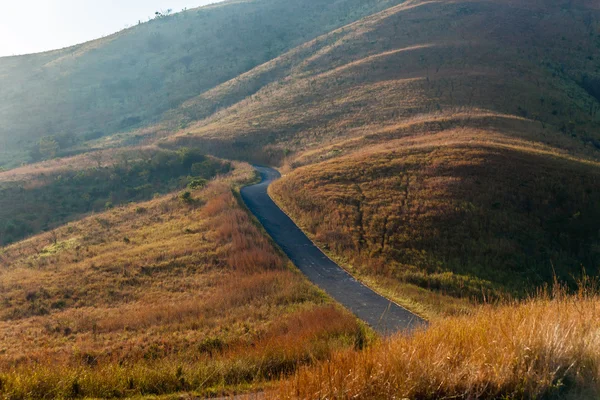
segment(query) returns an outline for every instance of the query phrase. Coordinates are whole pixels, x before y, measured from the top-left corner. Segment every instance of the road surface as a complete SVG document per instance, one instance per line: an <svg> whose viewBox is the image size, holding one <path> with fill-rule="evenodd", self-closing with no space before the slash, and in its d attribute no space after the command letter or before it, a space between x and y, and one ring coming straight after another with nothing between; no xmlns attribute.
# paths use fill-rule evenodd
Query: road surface
<svg viewBox="0 0 600 400"><path fill-rule="evenodd" d="M258 184L245 187L241 190L242 197L247 207L257 218L274 241L278 244L297 267L314 283L378 332L384 335L388 335L401 331L409 332L416 327L426 324L424 320L375 292L355 279L343 269L325 255L280 208L276 205L267 193L267 189L272 182L280 177L279 171L266 167L255 167L261 175L262 181Z"/></svg>

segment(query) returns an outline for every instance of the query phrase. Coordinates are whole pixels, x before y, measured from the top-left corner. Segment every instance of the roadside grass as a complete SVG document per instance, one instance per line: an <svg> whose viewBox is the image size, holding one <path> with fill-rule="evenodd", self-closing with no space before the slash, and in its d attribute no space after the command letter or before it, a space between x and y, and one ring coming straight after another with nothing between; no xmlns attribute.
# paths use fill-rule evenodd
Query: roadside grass
<svg viewBox="0 0 600 400"><path fill-rule="evenodd" d="M237 186L256 179L250 166L238 163L230 174L212 181L205 188L191 191L191 201L183 201L176 192L147 202L117 207L56 229L53 234L42 234L3 248L0 255L0 396L11 399L32 398L117 398L190 392L201 394L229 393L235 390L257 390L273 380L292 373L300 365L326 359L333 349L365 345L371 334L350 313L333 304L324 294L313 286L280 255L241 208L233 192Z"/></svg>
<svg viewBox="0 0 600 400"><path fill-rule="evenodd" d="M597 332L600 321L600 301L597 290L583 289L571 297L565 287L556 286L552 291L543 291L523 302L505 302L500 306L487 305L478 307L469 316L453 317L433 322L427 330L415 333L411 336L398 336L377 343L363 351L344 350L337 352L329 359L312 366L303 367L290 379L282 381L278 388L268 393L268 399L386 399L395 398L428 399L454 398L471 399L596 399L600 393L600 337Z"/></svg>
<svg viewBox="0 0 600 400"><path fill-rule="evenodd" d="M573 284L584 269L594 275L600 263L598 227L600 220L596 187L600 184L600 169L597 164L526 144L521 140L469 128L457 128L434 135L417 135L371 145L327 161L295 169L270 187L271 196L335 259L366 281L403 305L422 304L415 309L428 318L459 313L473 303L506 296L525 297L536 287L551 281L554 273L563 281Z"/></svg>

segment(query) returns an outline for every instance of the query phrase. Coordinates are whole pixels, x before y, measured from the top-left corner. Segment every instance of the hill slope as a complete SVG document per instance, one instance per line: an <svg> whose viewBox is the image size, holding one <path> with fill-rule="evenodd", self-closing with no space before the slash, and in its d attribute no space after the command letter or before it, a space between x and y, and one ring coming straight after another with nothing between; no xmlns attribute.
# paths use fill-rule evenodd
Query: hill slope
<svg viewBox="0 0 600 400"><path fill-rule="evenodd" d="M33 55L0 58L0 166L13 166L32 157L34 161L64 153L84 141L158 121L162 113L179 105L184 101L257 66L314 37L399 2L395 0L358 0L294 2L279 0L254 0L241 2L234 1L187 11L153 20L108 37L66 49ZM37 142L42 137L50 137L40 147Z"/></svg>
<svg viewBox="0 0 600 400"><path fill-rule="evenodd" d="M272 188L274 197L333 255L407 305L431 300L424 312L456 312L437 299L427 299L422 288L458 297L482 298L482 293L520 295L552 278L553 271L570 282L585 268L594 274L600 265L597 193L600 152L600 57L600 11L594 2L564 3L549 1L412 1L395 6L310 42L187 103L174 117L230 96L255 84L264 73L282 75L248 98L186 128L165 143L204 146L206 152L286 166L291 173Z"/></svg>
<svg viewBox="0 0 600 400"><path fill-rule="evenodd" d="M597 55L600 48L599 10L591 3L579 2L566 6L553 1L508 2L506 1L462 1L406 2L312 41L265 65L187 103L185 110L211 101L219 102L252 85L265 73L285 75L244 101L182 131L182 136L203 138L207 142L224 141L223 148L251 146L257 149L276 146L282 155L311 149L326 143L405 121L409 118L437 113L451 115L464 109L473 114L490 111L533 121L540 132L534 139L597 155L600 144L600 59Z"/></svg>
<svg viewBox="0 0 600 400"><path fill-rule="evenodd" d="M290 372L302 363L326 357L333 348L354 346L355 340L365 340L364 331L350 313L335 306L317 289L291 268L241 208L232 190L255 176L249 165L237 165L233 172L192 193L190 201L182 201L176 193L146 202L114 209L59 228L54 235L42 234L4 248L0 254L0 338L0 396L5 398L126 398L191 391L203 395L242 386L259 385Z"/></svg>

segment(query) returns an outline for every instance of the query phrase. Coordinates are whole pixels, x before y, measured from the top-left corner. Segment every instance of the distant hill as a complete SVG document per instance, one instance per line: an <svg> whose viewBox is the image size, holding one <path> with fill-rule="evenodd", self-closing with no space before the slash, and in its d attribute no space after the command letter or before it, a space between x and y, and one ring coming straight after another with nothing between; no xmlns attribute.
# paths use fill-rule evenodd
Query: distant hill
<svg viewBox="0 0 600 400"><path fill-rule="evenodd" d="M65 49L32 55L0 58L0 166L12 167L22 162L36 161L66 154L83 141L96 139L116 132L127 131L159 120L164 112L178 106L184 101L239 75L317 36L395 4L399 0L323 0L294 2L283 0L253 0L241 2L232 1L161 17L108 37Z"/></svg>
<svg viewBox="0 0 600 400"><path fill-rule="evenodd" d="M203 138L207 143L222 142L225 149L231 146L279 149L279 154L302 153L308 149L418 117L425 120L431 114L478 113L489 111L534 122L543 131L535 139L551 141L561 148L576 146L581 151L597 155L600 147L600 10L593 2L521 1L476 1L407 2L320 37L276 59L185 104L181 111L188 115L196 108L204 111L210 103L225 103L231 98L256 94L209 118L183 130L181 136ZM264 79L268 75L275 76L274 82ZM258 81L265 85L257 92Z"/></svg>

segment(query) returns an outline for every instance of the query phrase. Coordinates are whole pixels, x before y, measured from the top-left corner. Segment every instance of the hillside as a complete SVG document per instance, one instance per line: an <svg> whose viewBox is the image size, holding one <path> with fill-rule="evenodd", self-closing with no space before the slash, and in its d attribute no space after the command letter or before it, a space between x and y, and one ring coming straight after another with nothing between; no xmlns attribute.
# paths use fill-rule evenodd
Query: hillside
<svg viewBox="0 0 600 400"><path fill-rule="evenodd" d="M157 18L108 37L65 49L32 55L0 58L0 167L14 167L22 162L37 161L80 150L86 141L93 140L118 132L126 131L158 121L163 113L178 106L184 101L235 77L319 35L397 3L397 0L359 0L294 2L282 0L253 0L241 2L232 1ZM211 112L222 105L213 103Z"/></svg>
<svg viewBox="0 0 600 400"><path fill-rule="evenodd" d="M296 170L274 185L272 194L319 243L344 261L356 273L376 282L409 307L417 303L430 315L459 312L447 301L439 302L424 298L419 288L454 297L481 300L509 295L521 297L557 277L560 281L574 283L584 270L596 277L600 263L600 199L597 189L600 185L600 163L587 163L502 137L496 138L491 131L461 128L415 138L399 139L352 154Z"/></svg>
<svg viewBox="0 0 600 400"><path fill-rule="evenodd" d="M591 1L568 5L550 1L411 1L388 9L305 44L280 57L183 105L172 117L241 91L267 72L286 75L242 101L184 129L162 142L164 146L193 145L220 156L281 165L290 173L272 188L272 196L334 257L397 300L430 316L458 312L464 307L444 300L448 297L480 300L486 296L523 295L556 275L570 283L585 269L595 274L600 264L597 191L600 154L600 102L597 89L600 76L600 9Z"/></svg>
<svg viewBox="0 0 600 400"><path fill-rule="evenodd" d="M123 149L104 159L100 153L95 153L85 166L57 168L37 171L32 169L29 174L19 175L12 174L15 179L3 181L0 173L0 245L9 244L33 234L54 229L66 222L78 219L87 214L101 211L131 202L148 200L155 196L187 187L200 188L217 175L229 172L231 167L229 162L207 157L192 149L181 149L177 152L146 147L135 149Z"/></svg>
<svg viewBox="0 0 600 400"><path fill-rule="evenodd" d="M288 264L240 207L232 190L255 177L249 166L237 164L233 172L192 193L190 201L184 201L175 193L146 202L117 208L59 228L54 235L43 234L4 248L0 254L0 398L124 398L175 393L185 391L206 394L260 386L284 373L290 373L299 365L327 357L332 350L365 342L366 332L352 315L336 306Z"/></svg>
<svg viewBox="0 0 600 400"><path fill-rule="evenodd" d="M0 203L0 398L78 398L215 395L259 390L266 399L501 398L506 399L599 398L600 159L600 4L595 0L318 0L314 1L252 0L228 2L160 18L103 39L68 49L28 56L0 59L0 135L1 152ZM246 161L278 167L284 177L269 187L269 195L329 257L379 293L428 320L428 327L405 336L381 339L304 278L274 245L239 199L240 187L258 179Z"/></svg>
<svg viewBox="0 0 600 400"><path fill-rule="evenodd" d="M573 2L569 7L553 1L463 1L407 2L340 29L297 48L279 58L213 90L186 104L185 110L201 107L208 101L218 102L252 85L265 73L286 74L245 100L181 131L182 141L196 139L213 149L238 156L268 150L272 163L281 163L285 156L293 162L294 156L323 145L404 123L411 118L430 119L432 115L442 114L452 119L456 113L468 116L455 123L468 126L470 118L491 112L501 119L530 121L536 132L516 132L533 140L597 157L600 146L599 128L600 38L599 11L591 2Z"/></svg>

